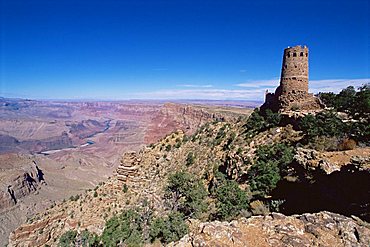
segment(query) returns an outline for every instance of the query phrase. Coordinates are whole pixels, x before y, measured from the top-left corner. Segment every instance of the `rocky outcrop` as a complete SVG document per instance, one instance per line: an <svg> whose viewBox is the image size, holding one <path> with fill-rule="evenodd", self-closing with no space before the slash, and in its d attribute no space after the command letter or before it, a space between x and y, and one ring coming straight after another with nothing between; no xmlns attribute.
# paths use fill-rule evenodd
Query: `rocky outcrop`
<svg viewBox="0 0 370 247"><path fill-rule="evenodd" d="M16 170L14 170L10 173L7 173L7 176L3 176L0 185L1 185L0 198L0 210L3 210L12 206L16 205L20 199L24 197L37 190L41 184L45 183L43 171L37 166L35 160L29 164L27 164Z"/></svg>
<svg viewBox="0 0 370 247"><path fill-rule="evenodd" d="M325 210L338 213L349 217L353 215L357 216L366 221L370 221L370 202L369 198L370 190L370 164L369 160L370 148L358 148L351 150L331 152L320 152L310 149L297 148L297 152L295 156L295 172L292 176L288 176L283 180L279 182L272 194L273 200L280 200L283 202L280 206L280 212L288 215L309 212L317 212Z"/></svg>
<svg viewBox="0 0 370 247"><path fill-rule="evenodd" d="M331 152L319 152L315 150L311 149L301 148L299 147L294 157L298 164L303 167L307 170L323 170L326 174L330 174L336 171L340 171L342 167L351 164L355 165L360 171L365 170L370 171L370 158L369 156L370 152L370 148L358 148L351 150Z"/></svg>
<svg viewBox="0 0 370 247"><path fill-rule="evenodd" d="M141 160L137 157L136 152L128 152L124 154L122 160L121 158L120 164L116 171L117 173L117 179L120 181L126 182L130 179L131 180L135 180L137 177L139 166L139 164Z"/></svg>
<svg viewBox="0 0 370 247"><path fill-rule="evenodd" d="M257 246L333 246L369 246L370 242L370 230L368 224L360 221L329 212L319 212L321 213L286 216L282 214L276 213L266 216L254 216L247 219L243 218L229 222L214 222L198 223L189 234L185 236L179 241L170 245L179 247L192 246Z"/></svg>
<svg viewBox="0 0 370 247"><path fill-rule="evenodd" d="M48 234L41 235L44 228L53 223L59 222L64 219L66 218L66 217L65 213L61 212L54 216L40 221L34 224L27 224L22 226L17 229L11 234L10 239L11 240L9 246L42 246L52 237ZM14 239L19 239L22 241L14 243L11 242Z"/></svg>

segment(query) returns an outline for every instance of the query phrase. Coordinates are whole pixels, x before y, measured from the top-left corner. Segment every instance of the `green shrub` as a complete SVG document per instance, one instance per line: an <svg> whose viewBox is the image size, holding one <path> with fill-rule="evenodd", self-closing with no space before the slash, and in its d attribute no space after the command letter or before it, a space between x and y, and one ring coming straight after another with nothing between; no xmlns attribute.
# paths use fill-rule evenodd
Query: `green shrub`
<svg viewBox="0 0 370 247"><path fill-rule="evenodd" d="M349 114L356 119L369 119L370 113L370 83L365 84L356 91L354 87L350 86L342 90L339 94L329 93L319 93L319 97L326 106L331 107L338 111L345 112Z"/></svg>
<svg viewBox="0 0 370 247"><path fill-rule="evenodd" d="M133 210L128 210L117 216L114 216L106 222L104 231L101 236L101 240L104 246L117 246L120 242L127 246L139 246L143 244L142 233L141 218L139 214Z"/></svg>
<svg viewBox="0 0 370 247"><path fill-rule="evenodd" d="M336 107L336 94L335 94L332 92L320 92L318 95L318 96L322 102L323 103L324 103L326 107Z"/></svg>
<svg viewBox="0 0 370 247"><path fill-rule="evenodd" d="M216 217L221 220L229 220L235 217L240 214L242 210L247 210L249 203L249 199L245 191L241 189L236 181L226 179L223 174L219 173L217 175L217 180L216 185L214 189L214 193L216 197L217 201L216 206L217 210Z"/></svg>
<svg viewBox="0 0 370 247"><path fill-rule="evenodd" d="M349 86L341 91L336 97L336 100L335 105L337 110L340 111L351 113L352 106L353 106L356 99L356 91L354 87L353 86Z"/></svg>
<svg viewBox="0 0 370 247"><path fill-rule="evenodd" d="M261 111L257 108L256 108L247 120L243 127L246 129L246 133L248 137L252 137L257 134L270 128L271 128L275 127L279 125L281 120L281 116L280 113L277 113L273 112L269 109L265 110L266 111Z"/></svg>
<svg viewBox="0 0 370 247"><path fill-rule="evenodd" d="M193 153L194 152L189 152L186 159L186 166L191 166L194 162L195 157Z"/></svg>
<svg viewBox="0 0 370 247"><path fill-rule="evenodd" d="M370 123L368 122L369 120L361 122L351 122L347 124L348 132L348 136L353 139L358 143L362 143L368 146L370 145Z"/></svg>
<svg viewBox="0 0 370 247"><path fill-rule="evenodd" d="M258 197L261 196L267 196L276 186L279 180L281 179L280 172L277 162L271 161L266 162L258 160L252 166L248 172L249 183L254 196Z"/></svg>
<svg viewBox="0 0 370 247"><path fill-rule="evenodd" d="M346 126L344 122L339 118L335 112L331 111L324 111L319 113L314 116L310 114L306 115L299 123L299 127L305 135L306 141L310 142L309 141L318 136L339 137L343 136L345 134Z"/></svg>
<svg viewBox="0 0 370 247"><path fill-rule="evenodd" d="M122 187L122 190L125 194L128 190L128 187L125 182Z"/></svg>
<svg viewBox="0 0 370 247"><path fill-rule="evenodd" d="M167 204L168 204L173 211L183 213L187 217L192 217L197 218L201 217L201 214L207 210L207 205L205 199L208 194L202 182L189 173L183 172L177 172L168 176L168 183L165 194Z"/></svg>
<svg viewBox="0 0 370 247"><path fill-rule="evenodd" d="M364 118L362 119L366 119L366 122L369 123L370 117L370 83L368 83L358 89L360 90L356 93L356 97L353 106L352 104L352 108L351 115L358 119Z"/></svg>
<svg viewBox="0 0 370 247"><path fill-rule="evenodd" d="M256 108L249 117L244 125L245 128L249 131L257 131L263 129L265 125L265 121L258 108Z"/></svg>
<svg viewBox="0 0 370 247"><path fill-rule="evenodd" d="M303 132L305 136L304 141L303 139L304 144L308 144L312 143L311 147L317 144L326 139L320 137L327 137L340 139L347 138L352 139L358 143L362 143L366 145L370 145L370 129L369 118L359 119L361 120L343 122L334 111L324 111L319 113L315 116L310 114L301 119L299 123L299 129ZM324 150L330 150L334 148L329 148ZM359 116L360 112L356 115ZM361 114L367 114L362 112Z"/></svg>
<svg viewBox="0 0 370 247"><path fill-rule="evenodd" d="M288 174L289 168L293 160L294 154L294 149L286 144L281 144L277 143L279 144L261 146L257 149L256 153L257 159L251 167L248 172L248 180L252 190L253 194L257 197L262 197L266 196L274 189L281 178L282 175Z"/></svg>
<svg viewBox="0 0 370 247"><path fill-rule="evenodd" d="M87 247L98 246L99 244L99 238L95 233L91 233L87 230L83 230L85 231L82 231L79 237L78 236L79 240L80 246Z"/></svg>
<svg viewBox="0 0 370 247"><path fill-rule="evenodd" d="M269 145L265 145L259 146L257 150L256 151L257 159L260 161L268 162L269 161L273 161L277 163L279 168L280 169L282 173L287 171L289 165L292 163L294 155L294 148L286 144L280 143L276 143L278 144Z"/></svg>
<svg viewBox="0 0 370 247"><path fill-rule="evenodd" d="M75 246L75 242L77 234L77 231L70 230L61 235L58 246L61 247L71 247Z"/></svg>
<svg viewBox="0 0 370 247"><path fill-rule="evenodd" d="M169 243L178 240L188 233L188 227L184 221L184 217L181 213L173 212L164 218L158 218L153 221L150 226L150 238L152 242L158 238L162 243Z"/></svg>
<svg viewBox="0 0 370 247"><path fill-rule="evenodd" d="M77 201L80 197L80 195L73 196L73 194L70 198L71 201Z"/></svg>
<svg viewBox="0 0 370 247"><path fill-rule="evenodd" d="M281 117L280 113L276 113L272 111L269 109L268 109L263 112L262 113L263 116L265 121L265 127L266 129L275 127L279 125L281 121Z"/></svg>

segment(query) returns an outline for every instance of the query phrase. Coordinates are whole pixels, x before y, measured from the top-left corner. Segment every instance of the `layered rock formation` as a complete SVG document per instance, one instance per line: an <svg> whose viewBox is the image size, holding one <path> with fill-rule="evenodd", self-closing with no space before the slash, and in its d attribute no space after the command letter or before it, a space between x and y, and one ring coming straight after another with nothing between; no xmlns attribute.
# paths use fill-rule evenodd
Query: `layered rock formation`
<svg viewBox="0 0 370 247"><path fill-rule="evenodd" d="M145 139L145 143L152 143L158 140L164 136L176 130L181 130L188 134L192 134L196 129L207 122L223 120L236 118L241 114L236 111L225 111L221 108L198 106L183 104L166 103L160 110L151 120Z"/></svg>
<svg viewBox="0 0 370 247"><path fill-rule="evenodd" d="M139 164L141 160L137 157L136 152L128 152L124 154L116 171L117 173L117 179L124 182L128 182L128 180L134 180L136 179L138 174Z"/></svg>
<svg viewBox="0 0 370 247"><path fill-rule="evenodd" d="M273 246L277 247L290 246L369 246L370 242L370 229L368 223L359 221L336 214L328 212L319 212L321 213L287 216L277 213L265 216L255 216L247 219L243 218L229 222L210 222L195 224L191 233L185 236L179 241L169 246L184 247L217 246L229 246L242 247L249 246L264 247Z"/></svg>
<svg viewBox="0 0 370 247"><path fill-rule="evenodd" d="M11 170L11 172L4 172L0 173L1 177L0 188L1 188L0 195L0 211L4 210L8 208L17 204L19 200L33 192L37 190L41 184L45 184L44 175L41 169L37 165L35 161L31 161L15 169L3 167L2 170Z"/></svg>

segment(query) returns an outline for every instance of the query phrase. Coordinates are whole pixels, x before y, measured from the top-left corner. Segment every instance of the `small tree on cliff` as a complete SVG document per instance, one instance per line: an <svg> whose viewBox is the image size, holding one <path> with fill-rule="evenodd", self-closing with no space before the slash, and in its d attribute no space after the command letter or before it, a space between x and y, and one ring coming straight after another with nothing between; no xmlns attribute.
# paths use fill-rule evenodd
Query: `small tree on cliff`
<svg viewBox="0 0 370 247"><path fill-rule="evenodd" d="M207 197L207 192L202 182L189 173L183 172L177 172L169 176L165 195L167 203L172 211L179 212L183 213L186 217L193 217L197 218L201 216L201 214L207 210L207 205L205 201L206 195Z"/></svg>
<svg viewBox="0 0 370 247"><path fill-rule="evenodd" d="M248 209L249 205L249 199L245 191L241 189L236 181L227 179L223 173L217 172L214 181L215 188L213 189L213 193L217 199L216 206L217 211L216 214L216 218L222 220L229 220L237 216L244 210Z"/></svg>
<svg viewBox="0 0 370 247"><path fill-rule="evenodd" d="M286 174L290 164L292 163L294 154L294 149L291 147L284 144L277 144L273 145L269 145L261 146L256 150L257 159L248 172L248 180L252 191L255 197L264 197L268 195L276 186L280 180L282 175Z"/></svg>

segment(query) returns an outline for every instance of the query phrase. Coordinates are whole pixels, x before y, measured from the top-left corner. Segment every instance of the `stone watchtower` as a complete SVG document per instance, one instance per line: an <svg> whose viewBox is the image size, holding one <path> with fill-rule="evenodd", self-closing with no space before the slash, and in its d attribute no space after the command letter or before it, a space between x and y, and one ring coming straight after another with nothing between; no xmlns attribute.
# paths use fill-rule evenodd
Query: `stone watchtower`
<svg viewBox="0 0 370 247"><path fill-rule="evenodd" d="M266 93L266 100L264 104L261 108L268 108L275 111L304 110L312 110L321 109L322 106L318 99L308 92L308 56L309 52L307 46L297 46L293 47L289 47L284 50L283 60L281 73L280 84L274 93Z"/></svg>
<svg viewBox="0 0 370 247"><path fill-rule="evenodd" d="M284 51L283 62L282 67L280 84L282 93L285 94L299 92L304 92L308 93L308 49L305 45L304 47L299 46L290 48L286 48Z"/></svg>

